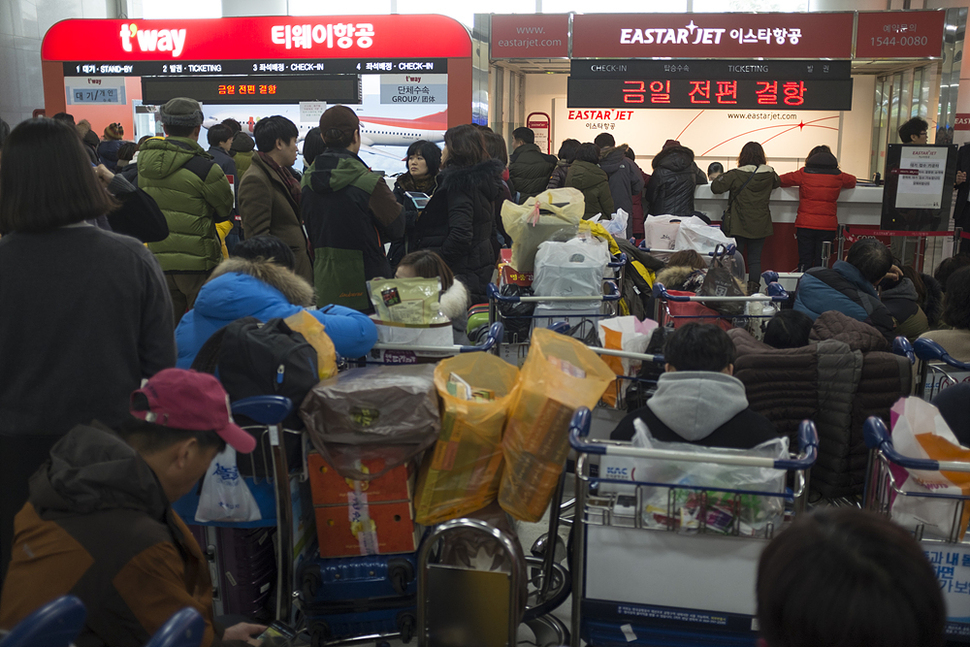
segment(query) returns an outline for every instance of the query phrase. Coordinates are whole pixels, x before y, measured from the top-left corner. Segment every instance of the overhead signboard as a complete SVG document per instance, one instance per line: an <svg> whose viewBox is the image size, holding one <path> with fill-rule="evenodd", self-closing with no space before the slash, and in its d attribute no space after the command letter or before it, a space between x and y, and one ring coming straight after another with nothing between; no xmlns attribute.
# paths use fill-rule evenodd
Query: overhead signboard
<svg viewBox="0 0 970 647"><path fill-rule="evenodd" d="M612 78L600 79L569 78L567 88L567 108L691 108L737 110L742 109L788 109L800 111L811 110L851 110L852 80L802 80L785 78L769 80L742 79L738 80L719 80L708 78L681 79L647 78L633 79Z"/></svg>
<svg viewBox="0 0 970 647"><path fill-rule="evenodd" d="M936 11L900 11L860 12L858 18L857 37L855 58L917 58L940 57L942 52L945 10Z"/></svg>
<svg viewBox="0 0 970 647"><path fill-rule="evenodd" d="M711 13L675 14L653 13L631 14L576 14L573 19L572 38L572 56L576 58L642 58L663 57L686 58L851 58L854 13Z"/></svg>
<svg viewBox="0 0 970 647"><path fill-rule="evenodd" d="M851 78L851 62L847 60L707 60L685 59L653 60L603 59L573 59L570 63L570 77L575 78L648 78L681 79L736 80L748 78L760 79L819 80L846 80Z"/></svg>
<svg viewBox="0 0 970 647"><path fill-rule="evenodd" d="M316 59L304 60L276 59L247 60L217 59L205 61L140 61L128 63L74 60L63 63L64 76L191 76L231 74L235 75L256 74L278 74L316 76L323 74L343 74L432 73L445 74L447 70L447 59L368 59Z"/></svg>
<svg viewBox="0 0 970 647"><path fill-rule="evenodd" d="M568 57L569 29L569 14L512 14L510 15L493 15L491 20L490 58L551 58Z"/></svg>
<svg viewBox="0 0 970 647"><path fill-rule="evenodd" d="M45 35L41 49L42 59L46 61L79 61L132 63L138 61L196 61L201 62L260 59L312 59L351 58L371 60L416 58L421 59L471 57L471 39L466 29L455 20L439 15L369 15L326 17L264 16L193 20L99 20L74 19L55 23ZM429 34L429 38L406 38L404 34Z"/></svg>

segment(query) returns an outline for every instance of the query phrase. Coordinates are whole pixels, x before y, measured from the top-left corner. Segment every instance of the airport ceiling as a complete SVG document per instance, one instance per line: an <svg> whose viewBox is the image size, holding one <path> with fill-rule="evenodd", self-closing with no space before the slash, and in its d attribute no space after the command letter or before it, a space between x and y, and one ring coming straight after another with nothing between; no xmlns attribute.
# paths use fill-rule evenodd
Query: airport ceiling
<svg viewBox="0 0 970 647"><path fill-rule="evenodd" d="M536 59L513 59L493 60L490 64L525 74L568 74L570 70L569 59L559 58L540 58ZM858 75L888 75L905 70L922 67L933 62L924 59L916 60L893 59L891 60L856 60L852 62L852 73Z"/></svg>

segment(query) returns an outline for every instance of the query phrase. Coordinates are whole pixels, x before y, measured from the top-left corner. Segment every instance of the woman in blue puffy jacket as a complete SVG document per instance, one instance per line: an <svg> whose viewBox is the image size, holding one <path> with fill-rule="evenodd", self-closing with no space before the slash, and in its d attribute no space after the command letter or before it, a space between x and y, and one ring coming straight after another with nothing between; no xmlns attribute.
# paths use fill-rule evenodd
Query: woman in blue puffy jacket
<svg viewBox="0 0 970 647"><path fill-rule="evenodd" d="M177 367L189 368L203 344L219 329L240 318L251 316L263 321L273 318L286 318L304 308L321 322L339 354L344 357L353 358L365 355L377 341L377 327L367 316L355 310L333 304L319 309L312 308L315 301L313 286L293 272L295 260L289 247L273 235L260 235L236 244L232 257L219 265L199 292L194 308L184 315L175 332L178 351Z"/></svg>

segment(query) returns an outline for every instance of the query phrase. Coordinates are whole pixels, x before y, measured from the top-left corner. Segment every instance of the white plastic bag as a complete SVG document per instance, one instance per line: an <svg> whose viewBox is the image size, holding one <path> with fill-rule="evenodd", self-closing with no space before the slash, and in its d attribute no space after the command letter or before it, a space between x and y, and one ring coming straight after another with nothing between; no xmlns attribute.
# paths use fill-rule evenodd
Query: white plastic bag
<svg viewBox="0 0 970 647"><path fill-rule="evenodd" d="M257 521L261 519L261 513L244 479L240 476L236 461L236 450L228 444L225 449L214 457L204 478L200 499L195 518L196 522L238 522Z"/></svg>
<svg viewBox="0 0 970 647"><path fill-rule="evenodd" d="M784 512L784 498L744 494L737 496L732 493L677 489L673 498L673 521L668 516L668 507L671 503L669 487L646 488L642 513L645 527L667 528L671 522L682 533L696 532L703 526L707 532L731 533L736 522L742 536L764 536L770 524L775 529L781 528ZM636 481L771 493L782 493L785 487L786 471L777 469L708 463L657 460L641 460L635 470ZM633 440L634 446L683 452L735 456L739 455L778 459L788 458L788 438L780 437L764 442L751 449L714 448L685 443L659 441L652 437L644 422L638 418L634 423L636 430Z"/></svg>
<svg viewBox="0 0 970 647"><path fill-rule="evenodd" d="M579 310L600 307L600 298L603 293L603 278L606 267L610 260L610 256L607 244L594 237L572 239L565 242L547 241L540 244L535 259L535 273L532 287L536 296L572 297L581 296L595 297L593 302L552 302L548 305L555 309Z"/></svg>
<svg viewBox="0 0 970 647"><path fill-rule="evenodd" d="M947 539L952 532L958 501L920 496L932 493L965 496L970 492L970 474L964 473L915 470L907 470L898 466L891 467L896 483L903 481L900 490L915 496L897 495L891 503L890 512L892 519L905 528L915 531L919 526L923 526L923 538ZM961 446L935 406L917 397L906 397L899 400L892 408L892 415L897 416L892 429L893 444L897 452L906 457L956 461L967 461L970 457L970 450ZM957 530L958 541L962 541L970 516L970 506L964 508Z"/></svg>
<svg viewBox="0 0 970 647"><path fill-rule="evenodd" d="M589 219L590 222L602 224L606 231L611 234L614 238L618 237L622 238L626 237L627 224L629 219L629 214L620 208L613 214L612 219L599 214Z"/></svg>
<svg viewBox="0 0 970 647"><path fill-rule="evenodd" d="M644 222L644 240L646 247L652 250L668 250L681 249L675 247L676 239L683 222L690 218L672 215L653 215L647 217Z"/></svg>
<svg viewBox="0 0 970 647"><path fill-rule="evenodd" d="M717 245L736 245L734 238L727 237L719 228L708 224L696 216L683 219L677 232L673 249L682 250L692 249L702 254L713 253Z"/></svg>

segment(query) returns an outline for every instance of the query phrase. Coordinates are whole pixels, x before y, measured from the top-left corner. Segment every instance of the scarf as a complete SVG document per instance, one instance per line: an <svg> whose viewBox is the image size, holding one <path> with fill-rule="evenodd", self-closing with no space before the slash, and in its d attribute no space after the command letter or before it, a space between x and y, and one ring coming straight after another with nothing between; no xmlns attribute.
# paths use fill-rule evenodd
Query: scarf
<svg viewBox="0 0 970 647"><path fill-rule="evenodd" d="M262 152L258 152L260 159L269 167L274 170L290 194L299 211L302 194L300 183L294 178L290 172L277 163L269 154Z"/></svg>

